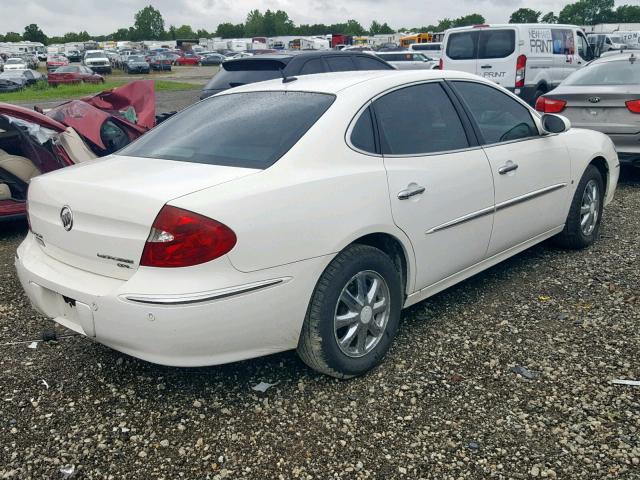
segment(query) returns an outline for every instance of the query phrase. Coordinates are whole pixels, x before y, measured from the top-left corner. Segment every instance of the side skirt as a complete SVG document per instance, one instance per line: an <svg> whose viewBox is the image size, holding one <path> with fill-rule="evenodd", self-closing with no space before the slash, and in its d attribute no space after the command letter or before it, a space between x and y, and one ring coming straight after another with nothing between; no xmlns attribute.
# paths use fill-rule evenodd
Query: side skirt
<svg viewBox="0 0 640 480"><path fill-rule="evenodd" d="M531 239L517 245L484 260L444 279L420 290L408 296L406 300L403 308L407 308L452 286L521 252L563 231L564 225L561 225L550 230Z"/></svg>

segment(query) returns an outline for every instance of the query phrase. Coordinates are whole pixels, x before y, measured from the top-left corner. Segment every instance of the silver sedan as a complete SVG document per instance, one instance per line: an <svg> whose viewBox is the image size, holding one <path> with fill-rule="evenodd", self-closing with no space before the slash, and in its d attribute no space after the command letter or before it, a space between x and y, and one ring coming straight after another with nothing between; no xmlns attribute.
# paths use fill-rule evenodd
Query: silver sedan
<svg viewBox="0 0 640 480"><path fill-rule="evenodd" d="M619 54L598 59L567 77L557 88L537 99L536 110L547 113L559 113L568 118L573 126L596 130L609 135L614 142L618 153L620 162L640 167L640 59L637 52Z"/></svg>

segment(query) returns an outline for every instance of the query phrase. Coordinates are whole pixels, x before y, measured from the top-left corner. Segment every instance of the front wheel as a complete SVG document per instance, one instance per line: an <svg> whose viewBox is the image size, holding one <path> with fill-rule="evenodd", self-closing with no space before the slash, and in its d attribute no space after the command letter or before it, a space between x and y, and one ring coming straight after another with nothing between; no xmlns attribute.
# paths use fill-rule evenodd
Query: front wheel
<svg viewBox="0 0 640 480"><path fill-rule="evenodd" d="M589 165L582 176L574 195L564 229L555 239L559 245L566 248L577 249L585 248L594 243L598 236L603 211L605 190L602 176L599 170L593 165Z"/></svg>
<svg viewBox="0 0 640 480"><path fill-rule="evenodd" d="M315 288L303 326L297 349L298 354L307 365L320 372L339 378L349 378L365 373L380 363L389 349L398 328L403 298L401 276L393 262L384 252L371 246L355 244L340 252L322 274Z"/></svg>

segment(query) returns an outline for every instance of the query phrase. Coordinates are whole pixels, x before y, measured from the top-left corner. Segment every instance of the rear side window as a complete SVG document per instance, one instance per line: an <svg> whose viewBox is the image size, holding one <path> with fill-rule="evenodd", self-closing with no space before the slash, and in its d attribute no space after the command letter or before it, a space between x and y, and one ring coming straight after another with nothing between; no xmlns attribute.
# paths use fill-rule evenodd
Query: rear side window
<svg viewBox="0 0 640 480"><path fill-rule="evenodd" d="M375 101L374 106L380 132L382 153L389 155L417 155L456 150L468 147L469 145L462 123L450 100L440 84L436 83L428 83L400 89L392 92Z"/></svg>
<svg viewBox="0 0 640 480"><path fill-rule="evenodd" d="M154 158L217 165L262 169L270 167L292 147L325 112L335 100L333 95L305 92L270 91L266 92L248 92L211 97L170 118L122 150L120 154L135 157Z"/></svg>
<svg viewBox="0 0 640 480"><path fill-rule="evenodd" d="M469 60L477 58L477 51L479 31L471 31L467 32L451 33L447 42L446 55L453 60Z"/></svg>
<svg viewBox="0 0 640 480"><path fill-rule="evenodd" d="M380 61L375 58L372 58L368 56L355 56L353 59L358 70L391 70L392 68L387 64Z"/></svg>
<svg viewBox="0 0 640 480"><path fill-rule="evenodd" d="M479 59L486 59L505 58L512 54L515 50L515 30L494 30L490 29L481 31L479 45Z"/></svg>
<svg viewBox="0 0 640 480"><path fill-rule="evenodd" d="M223 63L219 71L209 82L205 88L207 90L232 88L238 86L277 78L281 77L280 70L285 68L286 63L276 60L240 60Z"/></svg>
<svg viewBox="0 0 640 480"><path fill-rule="evenodd" d="M354 65L350 56L335 56L325 57L331 71L336 72L347 71L351 71L355 70Z"/></svg>
<svg viewBox="0 0 640 480"><path fill-rule="evenodd" d="M359 117L355 124L351 134L351 144L356 148L363 151L371 153L376 153L374 132L373 127L373 122L370 108L367 108Z"/></svg>
<svg viewBox="0 0 640 480"><path fill-rule="evenodd" d="M475 120L484 138L484 144L491 144L538 136L539 134L529 110L517 101L493 87L477 83L456 81L454 84L457 91L462 97Z"/></svg>
<svg viewBox="0 0 640 480"><path fill-rule="evenodd" d="M311 74L322 73L326 72L326 69L322 59L321 58L317 58L308 61L304 64L300 72L300 75L306 75Z"/></svg>

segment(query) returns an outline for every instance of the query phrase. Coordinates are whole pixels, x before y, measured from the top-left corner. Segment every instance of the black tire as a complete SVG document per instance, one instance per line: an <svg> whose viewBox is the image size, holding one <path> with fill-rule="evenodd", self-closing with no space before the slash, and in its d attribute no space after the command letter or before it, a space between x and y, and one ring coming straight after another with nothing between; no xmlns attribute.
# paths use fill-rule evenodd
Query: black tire
<svg viewBox="0 0 640 480"><path fill-rule="evenodd" d="M576 189L576 191L572 200L569 212L563 231L554 238L555 243L562 247L570 249L583 249L593 244L598 238L604 203L604 194L605 196L604 182L600 171L593 165L589 165L585 171ZM592 232L585 234L581 227L581 210L583 198L586 189L590 182L594 182L597 189L599 199L597 211L597 220Z"/></svg>
<svg viewBox="0 0 640 480"><path fill-rule="evenodd" d="M317 371L338 378L350 378L365 373L379 364L389 349L397 331L403 300L401 275L391 259L379 249L366 245L355 244L348 247L336 256L322 274L314 290L303 325L297 349L298 355L310 367ZM362 272L373 272L383 279L387 286L390 300L387 322L381 337L369 352L359 357L349 356L343 352L338 344L334 327L334 320L340 295L353 277Z"/></svg>

